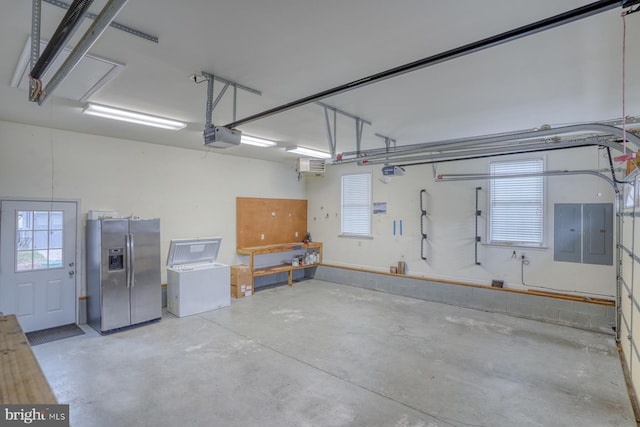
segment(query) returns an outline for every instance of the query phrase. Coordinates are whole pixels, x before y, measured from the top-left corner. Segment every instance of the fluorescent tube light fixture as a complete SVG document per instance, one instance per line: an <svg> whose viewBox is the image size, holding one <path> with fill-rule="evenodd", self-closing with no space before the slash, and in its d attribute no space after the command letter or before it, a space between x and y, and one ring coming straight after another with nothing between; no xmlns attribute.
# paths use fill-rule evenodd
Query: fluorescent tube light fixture
<svg viewBox="0 0 640 427"><path fill-rule="evenodd" d="M91 103L87 103L83 111L84 114L128 122L138 124L172 130L179 130L186 127L186 123L166 118L146 114L114 107Z"/></svg>
<svg viewBox="0 0 640 427"><path fill-rule="evenodd" d="M305 147L299 146L294 146L292 147L286 148L287 153L288 152L316 158L329 159L332 155L326 152Z"/></svg>
<svg viewBox="0 0 640 427"><path fill-rule="evenodd" d="M264 148L266 147L275 146L277 142L273 141L248 135L242 134L241 139L241 143L244 144L251 145Z"/></svg>

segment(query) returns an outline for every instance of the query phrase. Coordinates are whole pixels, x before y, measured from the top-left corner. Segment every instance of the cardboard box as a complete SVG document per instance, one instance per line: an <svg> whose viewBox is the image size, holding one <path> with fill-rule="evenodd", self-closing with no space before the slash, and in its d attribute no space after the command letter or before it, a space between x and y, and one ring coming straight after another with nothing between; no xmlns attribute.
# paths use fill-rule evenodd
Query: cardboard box
<svg viewBox="0 0 640 427"><path fill-rule="evenodd" d="M252 278L249 266L241 264L242 265L231 265L231 293L232 297L237 298L253 295Z"/></svg>

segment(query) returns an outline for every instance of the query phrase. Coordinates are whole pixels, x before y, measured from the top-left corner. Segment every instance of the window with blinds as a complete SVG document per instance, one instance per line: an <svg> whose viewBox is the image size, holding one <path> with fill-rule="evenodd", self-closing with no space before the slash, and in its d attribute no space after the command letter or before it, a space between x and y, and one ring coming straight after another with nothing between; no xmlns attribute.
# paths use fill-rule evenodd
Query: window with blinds
<svg viewBox="0 0 640 427"><path fill-rule="evenodd" d="M534 159L511 161L490 162L490 175L513 175L513 177L496 178L490 179L489 235L489 243L501 243L535 245L543 245L544 203L544 182L542 176L527 176L517 177L516 175L540 173L544 171L544 162L542 158Z"/></svg>
<svg viewBox="0 0 640 427"><path fill-rule="evenodd" d="M341 236L367 237L371 237L371 216L372 208L371 185L371 173L359 173L357 174L346 174L342 176L341 187Z"/></svg>

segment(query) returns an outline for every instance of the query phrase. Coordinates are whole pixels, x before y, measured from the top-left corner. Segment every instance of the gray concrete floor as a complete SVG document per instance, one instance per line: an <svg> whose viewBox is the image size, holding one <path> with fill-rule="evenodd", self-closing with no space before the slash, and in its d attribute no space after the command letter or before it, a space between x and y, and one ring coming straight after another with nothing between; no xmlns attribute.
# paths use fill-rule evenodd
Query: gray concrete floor
<svg viewBox="0 0 640 427"><path fill-rule="evenodd" d="M312 279L289 287L273 288L233 302L230 307L180 319L166 313L160 322L102 337L87 327L87 334L34 347L35 353L60 403L70 403L71 426L390 426L394 427L477 426L636 426L613 337L555 325L402 297Z"/></svg>

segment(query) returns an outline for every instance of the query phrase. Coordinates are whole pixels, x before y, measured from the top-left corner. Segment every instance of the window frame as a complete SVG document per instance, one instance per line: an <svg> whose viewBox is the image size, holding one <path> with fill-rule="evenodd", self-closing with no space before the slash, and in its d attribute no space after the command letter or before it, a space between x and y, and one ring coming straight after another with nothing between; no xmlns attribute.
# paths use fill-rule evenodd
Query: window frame
<svg viewBox="0 0 640 427"><path fill-rule="evenodd" d="M26 273L35 271L59 269L63 268L62 260L64 255L65 246L64 237L64 210L20 210L15 212L15 222L16 238L14 242L14 273ZM41 216L46 213L46 224L42 224Z"/></svg>
<svg viewBox="0 0 640 427"><path fill-rule="evenodd" d="M541 214L539 232L540 237L539 241L532 240L528 240L521 235L513 239L504 238L500 239L495 237L495 231L494 222L496 218L494 214L495 209L493 205L493 201L494 186L497 181L504 181L510 178L490 178L488 187L487 198L487 237L486 241L491 245L502 246L515 246L537 248L542 248L546 246L547 234L546 229L547 219L546 200L547 196L546 181L545 177L541 174L540 179L540 192L541 192L539 209ZM507 164L528 163L535 161L541 163L541 171L543 174L546 170L546 156L542 156L518 158L505 160L489 160L488 165L489 175L493 175L492 170L492 165L500 163ZM532 179L528 177L524 178L513 178L516 179Z"/></svg>
<svg viewBox="0 0 640 427"><path fill-rule="evenodd" d="M373 207L372 186L372 172L355 172L353 173L345 173L341 175L341 179L340 226L340 237L367 238L372 238L372 211ZM361 203L350 203L345 205L345 178L355 176L366 177L368 189L368 194L366 197L368 200L366 206ZM366 219L366 223L367 228L366 232L355 232L351 229L349 230L345 230L345 207L358 207L364 211L365 206L367 211Z"/></svg>

